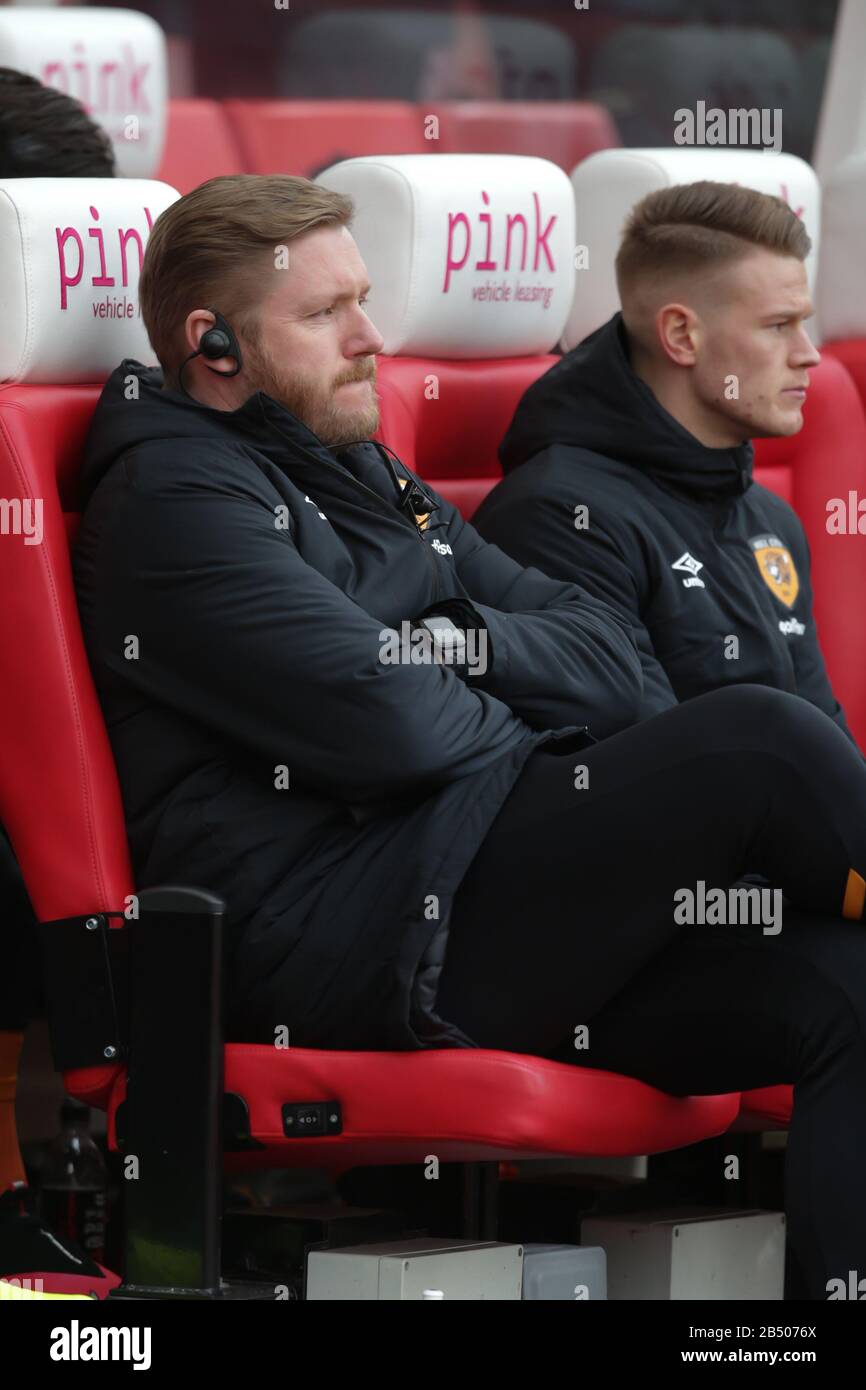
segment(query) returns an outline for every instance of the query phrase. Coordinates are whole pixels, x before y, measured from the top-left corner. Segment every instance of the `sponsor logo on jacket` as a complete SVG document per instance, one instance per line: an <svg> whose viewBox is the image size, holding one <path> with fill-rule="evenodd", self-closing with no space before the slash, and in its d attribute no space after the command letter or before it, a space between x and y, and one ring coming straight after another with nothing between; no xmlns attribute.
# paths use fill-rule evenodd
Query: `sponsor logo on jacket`
<svg viewBox="0 0 866 1390"><path fill-rule="evenodd" d="M682 581L684 587L705 587L705 583L699 576L698 572L703 568L703 564L696 559L687 551L677 560L672 563L671 568L678 571L684 571L690 576Z"/></svg>

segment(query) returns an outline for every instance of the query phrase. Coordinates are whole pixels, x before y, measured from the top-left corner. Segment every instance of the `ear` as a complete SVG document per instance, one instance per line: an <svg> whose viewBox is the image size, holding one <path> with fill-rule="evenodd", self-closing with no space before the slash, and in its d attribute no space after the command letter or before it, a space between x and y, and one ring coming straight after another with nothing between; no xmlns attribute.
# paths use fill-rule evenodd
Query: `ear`
<svg viewBox="0 0 866 1390"><path fill-rule="evenodd" d="M206 331L214 326L215 320L213 312L203 308L191 311L186 318L184 325L184 339L187 346L187 351L194 352L198 350L201 338Z"/></svg>
<svg viewBox="0 0 866 1390"><path fill-rule="evenodd" d="M694 310L682 304L672 303L664 306L658 310L654 320L654 326L657 340L666 357L678 366L694 366L700 342L700 321Z"/></svg>

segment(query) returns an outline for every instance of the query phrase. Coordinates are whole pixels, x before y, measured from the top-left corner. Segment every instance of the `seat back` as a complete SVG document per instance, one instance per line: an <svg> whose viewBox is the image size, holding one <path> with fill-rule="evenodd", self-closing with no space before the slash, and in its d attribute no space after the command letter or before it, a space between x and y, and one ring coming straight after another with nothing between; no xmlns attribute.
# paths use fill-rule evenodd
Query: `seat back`
<svg viewBox="0 0 866 1390"><path fill-rule="evenodd" d="M850 727L861 748L866 749L866 662L863 658L862 608L866 597L866 547L861 534L828 529L829 506L837 498L847 514L849 493L866 499L866 415L850 375L829 353L810 374L811 385L804 413L804 427L796 436L755 440L755 479L790 502L803 524L810 547L814 613L820 642L834 691L845 710Z"/></svg>
<svg viewBox="0 0 866 1390"><path fill-rule="evenodd" d="M851 156L840 164L826 180L823 191L822 217L824 229L817 281L817 309L822 338L822 349L834 356L844 364L854 380L862 400L866 405L866 266L864 262L864 238L866 234L866 153Z"/></svg>
<svg viewBox="0 0 866 1390"><path fill-rule="evenodd" d="M396 356L379 358L380 424L376 436L457 508L469 520L486 495L502 476L497 446L507 430L519 402L528 387L558 359L546 354L506 359L485 358L469 362ZM447 402L447 409L431 409L430 389L437 391L439 402Z"/></svg>
<svg viewBox="0 0 866 1390"><path fill-rule="evenodd" d="M573 290L574 205L568 178L556 165L533 157L442 155L432 160L425 156L367 158L344 162L320 174L319 183L351 196L356 207L352 230L370 274L369 314L386 341L378 366L382 410L379 438L469 516L500 475L497 446L526 387L556 360L549 353L561 332Z"/></svg>
<svg viewBox="0 0 866 1390"><path fill-rule="evenodd" d="M102 380L125 356L154 361L136 305L140 255L152 220L177 196L168 186L141 180L10 180L0 183L0 276L9 306L0 349L0 578L0 650L7 654L0 696L4 751L0 764L0 819L8 832L38 919L46 921L105 911L124 912L133 885L116 769L84 647L68 550L77 520L76 480L83 446ZM67 1089L91 1102L103 1096L117 1068L104 1067L66 1074ZM101 306L134 305L133 313L101 314ZM101 247L87 235L97 222L102 234Z"/></svg>
<svg viewBox="0 0 866 1390"><path fill-rule="evenodd" d="M167 90L167 63L165 38L161 27L149 16L126 9L95 9L82 7L52 9L48 18L44 9L0 8L0 64L32 74L47 86L54 87L80 102L92 119L104 127L113 142L118 174L133 178L153 179L160 165L165 138Z"/></svg>

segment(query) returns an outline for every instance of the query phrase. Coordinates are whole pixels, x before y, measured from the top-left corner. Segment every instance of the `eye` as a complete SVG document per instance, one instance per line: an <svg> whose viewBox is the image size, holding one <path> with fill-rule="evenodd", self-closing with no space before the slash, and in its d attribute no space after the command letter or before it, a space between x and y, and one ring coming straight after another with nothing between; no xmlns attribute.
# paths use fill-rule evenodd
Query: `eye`
<svg viewBox="0 0 866 1390"><path fill-rule="evenodd" d="M358 303L362 306L368 302L369 295L365 294L359 298Z"/></svg>
<svg viewBox="0 0 866 1390"><path fill-rule="evenodd" d="M787 326L788 320L785 320L774 323L769 326L774 329L778 329L783 328Z"/></svg>

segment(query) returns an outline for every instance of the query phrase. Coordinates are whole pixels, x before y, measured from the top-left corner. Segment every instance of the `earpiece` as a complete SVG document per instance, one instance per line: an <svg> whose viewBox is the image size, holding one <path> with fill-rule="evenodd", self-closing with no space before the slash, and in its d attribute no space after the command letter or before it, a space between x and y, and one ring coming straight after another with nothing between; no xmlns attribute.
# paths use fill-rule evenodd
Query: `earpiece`
<svg viewBox="0 0 866 1390"><path fill-rule="evenodd" d="M189 362L199 355L210 361L214 361L226 356L235 358L235 366L229 370L217 369L208 365L209 370L222 377L234 377L241 371L243 362L241 351L233 330L225 318L216 309L211 309L214 319L214 325L205 331L200 340L198 349L189 355L180 366L178 373L178 383L184 395L190 396L183 382L183 373Z"/></svg>
<svg viewBox="0 0 866 1390"><path fill-rule="evenodd" d="M213 361L226 356L234 357L236 362L234 369L227 371L220 371L218 375L233 376L239 373L242 367L242 358L240 349L233 331L223 316L217 310L211 310L215 320L214 326L207 330L201 337L197 354Z"/></svg>

